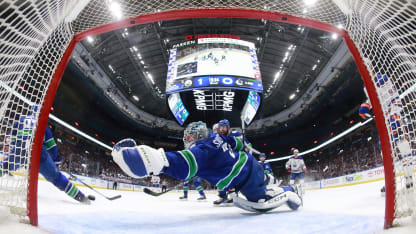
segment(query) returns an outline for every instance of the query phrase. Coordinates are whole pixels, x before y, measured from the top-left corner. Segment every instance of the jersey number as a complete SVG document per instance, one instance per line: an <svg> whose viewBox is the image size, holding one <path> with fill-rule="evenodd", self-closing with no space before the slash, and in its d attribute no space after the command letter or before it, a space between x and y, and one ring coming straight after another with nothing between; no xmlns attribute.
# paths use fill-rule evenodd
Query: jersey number
<svg viewBox="0 0 416 234"><path fill-rule="evenodd" d="M235 158L235 154L234 153L231 149L231 146L227 143L226 143L222 144L223 153L224 152L228 151L230 156L233 158Z"/></svg>

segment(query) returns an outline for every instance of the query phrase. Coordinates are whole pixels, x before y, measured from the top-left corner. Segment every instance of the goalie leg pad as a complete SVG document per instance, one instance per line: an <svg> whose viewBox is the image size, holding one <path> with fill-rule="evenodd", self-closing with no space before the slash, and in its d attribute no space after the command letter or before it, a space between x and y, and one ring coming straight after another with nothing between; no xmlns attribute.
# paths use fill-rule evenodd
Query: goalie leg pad
<svg viewBox="0 0 416 234"><path fill-rule="evenodd" d="M288 191L288 198L287 205L293 210L297 210L302 204L302 200L300 196L299 198L299 195L293 192Z"/></svg>
<svg viewBox="0 0 416 234"><path fill-rule="evenodd" d="M234 205L242 209L253 212L258 212L263 213L274 209L286 203L289 199L289 194L294 192L287 191L287 192L282 193L264 202L252 202L244 199L240 197L234 197L233 199Z"/></svg>
<svg viewBox="0 0 416 234"><path fill-rule="evenodd" d="M302 201L300 197L295 193L291 191L287 191L277 195L266 201L262 202L252 202L247 200L240 197L234 197L233 199L234 205L242 209L252 212L258 212L263 213L274 209L279 207L284 204L286 204L293 210L297 210L302 203Z"/></svg>

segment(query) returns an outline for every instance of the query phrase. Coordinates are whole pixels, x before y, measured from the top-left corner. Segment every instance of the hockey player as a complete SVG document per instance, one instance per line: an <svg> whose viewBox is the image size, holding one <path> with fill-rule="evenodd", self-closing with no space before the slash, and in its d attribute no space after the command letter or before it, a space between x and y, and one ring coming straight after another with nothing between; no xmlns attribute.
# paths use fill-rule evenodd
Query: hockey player
<svg viewBox="0 0 416 234"><path fill-rule="evenodd" d="M273 176L273 172L272 170L269 162L265 162L266 156L264 153L260 153L259 157L260 161L260 163L263 167L264 171L265 174L269 174Z"/></svg>
<svg viewBox="0 0 416 234"><path fill-rule="evenodd" d="M246 210L257 212L265 212L278 207L284 204L288 204L291 209L296 210L301 204L301 198L297 195L292 187L284 187L270 186L265 183L264 171L262 167L250 154L240 151L233 151L237 143L234 138L229 137L218 134L214 137L210 137L205 123L199 122L193 122L188 125L184 132L185 143L190 145L189 150L166 152L162 149L157 149L144 145L136 146L134 140L130 139L126 139L119 142L114 146L112 153L113 159L121 168L126 173L130 176L137 178L141 178L153 174L165 173L175 178L183 180L188 180L195 176L200 176L212 184L217 186L220 191L226 191L230 188L234 188L243 194L247 198L234 197L234 205Z"/></svg>
<svg viewBox="0 0 416 234"><path fill-rule="evenodd" d="M151 179L152 187L154 187L159 188L160 186L160 177L155 175L152 175Z"/></svg>
<svg viewBox="0 0 416 234"><path fill-rule="evenodd" d="M286 164L286 169L291 173L290 177L290 181L289 184L293 186L298 178L298 183L302 186L304 182L304 173L307 173L307 169L301 156L299 156L299 150L294 148L293 152L294 156L289 159Z"/></svg>
<svg viewBox="0 0 416 234"><path fill-rule="evenodd" d="M185 181L183 187L184 196L180 197L179 199L183 200L187 200L188 196L188 192L190 184L193 184L195 188L196 188L200 195L200 197L196 199L199 201L207 200L202 186L201 185L202 180L201 179L200 177L193 177L196 179L192 179L188 181Z"/></svg>
<svg viewBox="0 0 416 234"><path fill-rule="evenodd" d="M260 154L260 152L259 152L253 148L251 143L245 138L244 141L244 146L243 143L243 136L240 132L236 131L231 131L230 128L230 122L226 119L224 119L219 121L218 126L218 133L222 135L232 137L236 142L236 146L233 150L239 151L243 151L243 150L250 153L251 154L254 152L258 154ZM212 203L216 206L228 206L232 205L233 201L232 197L234 192L235 192L234 188L232 188L228 191L219 191L219 199L218 199ZM275 181L274 177L272 181Z"/></svg>
<svg viewBox="0 0 416 234"><path fill-rule="evenodd" d="M222 119L224 120L220 120L216 127L217 127L217 133L226 136L234 137L234 139L237 143L235 148L232 150L240 151L244 149L244 147L242 143L242 135L240 132L236 131L230 131L230 124L228 120L226 119ZM235 192L235 188L232 188L227 191L221 191L221 189L218 193L219 199L218 199L213 202L214 206L232 206L233 204L233 199L232 197ZM244 141L248 142L247 140Z"/></svg>
<svg viewBox="0 0 416 234"><path fill-rule="evenodd" d="M279 183L278 182L278 181L275 177L271 168L271 166L269 162L265 162L266 156L264 153L260 153L259 157L260 161L260 163L263 167L265 175L270 179L273 184Z"/></svg>
<svg viewBox="0 0 416 234"><path fill-rule="evenodd" d="M93 200L95 199L91 194L87 197L74 185L60 172L56 165L61 162L61 158L57 150L57 146L54 140L51 130L46 126L39 166L39 171L45 178L47 180L53 184L59 189L76 200L84 204L91 204L89 199ZM37 117L35 115L37 110L37 106L32 107L31 114L26 116L22 115L19 120L19 122L14 125L12 132L10 156L1 162L0 176L2 171L8 172L17 170L21 166L26 164L27 157L26 142L29 142L32 135L32 131L35 125Z"/></svg>
<svg viewBox="0 0 416 234"><path fill-rule="evenodd" d="M236 147L237 148L233 149L238 151L243 150L250 153L250 154L257 153L255 154L260 154L260 152L253 148L252 144L246 139L248 138L244 138L244 145L243 142L243 134L238 131L231 131L230 124L230 122L226 119L224 119L219 121L218 126L218 133L225 136L229 136L234 138L237 143Z"/></svg>

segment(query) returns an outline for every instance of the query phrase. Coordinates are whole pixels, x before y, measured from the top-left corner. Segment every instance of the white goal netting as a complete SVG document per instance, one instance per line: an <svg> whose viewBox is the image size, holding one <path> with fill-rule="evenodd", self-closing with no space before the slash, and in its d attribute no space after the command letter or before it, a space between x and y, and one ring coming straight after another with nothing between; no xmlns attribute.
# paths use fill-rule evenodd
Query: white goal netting
<svg viewBox="0 0 416 234"><path fill-rule="evenodd" d="M395 212L386 211L386 222L388 227L393 219L413 215L415 211L415 165L414 161L415 149L415 120L416 48L416 4L403 0L389 1L371 0L367 1L351 0L252 0L235 1L231 0L149 0L145 1L133 0L57 0L41 1L7 0L0 3L0 115L1 143L0 154L2 161L0 183L0 205L6 205L24 214L32 201L27 202L28 172L34 137L38 119L46 119L53 96L48 96L50 83L61 77L53 77L65 52L74 36L80 38L88 33L92 34L105 31L104 26L117 21L121 23L111 28L124 27L154 21L176 19L183 17L214 16L260 18L310 26L319 25L327 25L326 30L343 28L356 47L354 57L361 67L360 71L370 76L364 78L378 123L383 120L385 124L378 124L386 169L393 171L396 182L386 187L394 196L393 203L389 203ZM22 115L32 115L34 122L30 132L19 120ZM34 105L43 106L43 112L32 111Z"/></svg>

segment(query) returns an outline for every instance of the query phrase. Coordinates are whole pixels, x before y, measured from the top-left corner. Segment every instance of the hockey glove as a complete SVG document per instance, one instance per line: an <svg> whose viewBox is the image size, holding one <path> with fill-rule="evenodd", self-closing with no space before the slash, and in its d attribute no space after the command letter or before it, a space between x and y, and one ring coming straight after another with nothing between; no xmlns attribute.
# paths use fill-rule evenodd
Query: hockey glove
<svg viewBox="0 0 416 234"><path fill-rule="evenodd" d="M132 139L131 138L127 138L125 139L124 139L116 143L113 148L113 152L114 150L118 150L124 147L132 147L136 146L136 142Z"/></svg>
<svg viewBox="0 0 416 234"><path fill-rule="evenodd" d="M133 147L121 147L117 143L112 152L113 159L120 167L125 173L132 177L136 178L140 178L145 177L151 175L158 175L164 167L168 167L169 163L166 157L163 149L155 149L151 147L144 145L137 146Z"/></svg>

